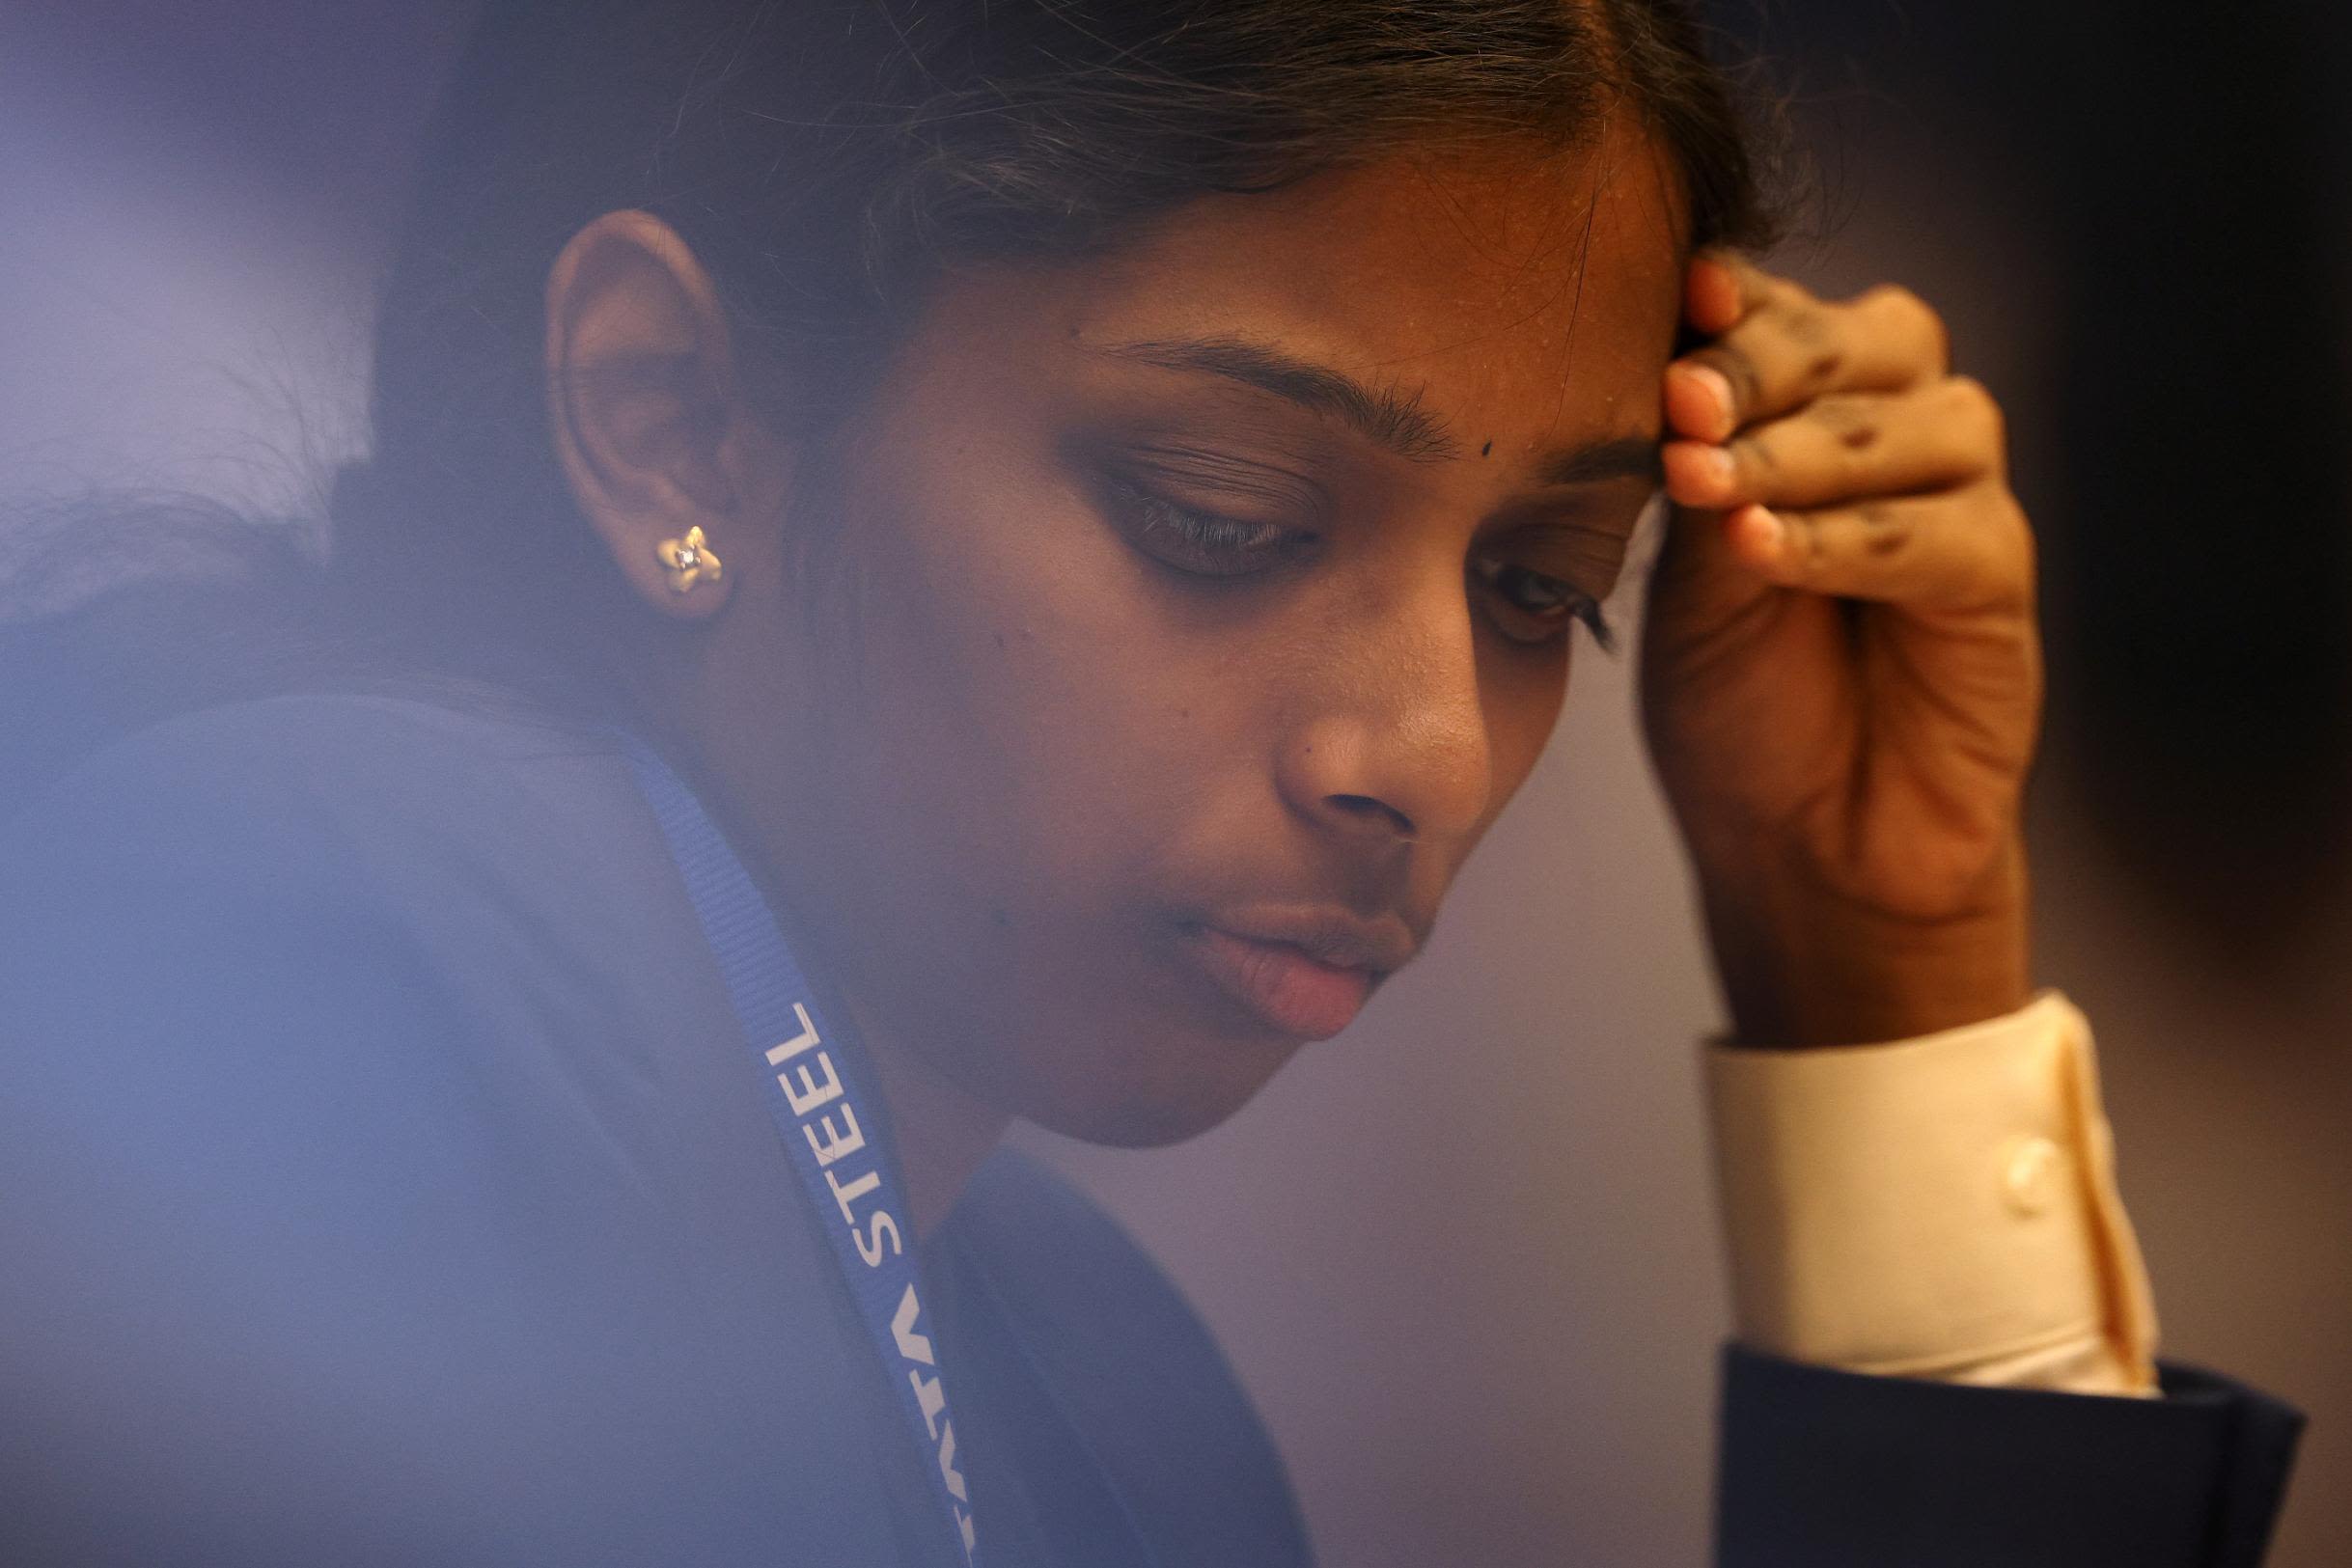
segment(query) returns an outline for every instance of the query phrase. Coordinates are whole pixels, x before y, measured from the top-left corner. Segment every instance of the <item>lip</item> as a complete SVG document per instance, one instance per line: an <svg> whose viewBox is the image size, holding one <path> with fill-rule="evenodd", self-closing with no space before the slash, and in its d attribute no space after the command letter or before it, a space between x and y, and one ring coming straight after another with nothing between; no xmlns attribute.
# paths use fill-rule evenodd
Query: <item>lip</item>
<svg viewBox="0 0 2352 1568"><path fill-rule="evenodd" d="M1303 911L1221 919L1189 928L1191 953L1210 978L1276 1032L1306 1040L1321 1040L1338 1034L1358 1015L1378 980L1409 959L1418 943L1399 920L1369 922L1335 912Z"/></svg>

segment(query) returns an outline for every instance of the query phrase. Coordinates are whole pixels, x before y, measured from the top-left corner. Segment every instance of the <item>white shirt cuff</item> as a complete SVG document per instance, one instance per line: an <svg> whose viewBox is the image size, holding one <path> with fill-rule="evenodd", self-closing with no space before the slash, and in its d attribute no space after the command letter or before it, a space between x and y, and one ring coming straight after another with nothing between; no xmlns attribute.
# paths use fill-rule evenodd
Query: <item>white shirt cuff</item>
<svg viewBox="0 0 2352 1568"><path fill-rule="evenodd" d="M1738 1336L1746 1345L1788 1359L1869 1373L2084 1392L2152 1393L2156 1329L2149 1281L2114 1181L2113 1136L2100 1103L2089 1027L2058 992L2046 992L2019 1012L1940 1033L1889 1044L1797 1050L1709 1047L1706 1073Z"/></svg>

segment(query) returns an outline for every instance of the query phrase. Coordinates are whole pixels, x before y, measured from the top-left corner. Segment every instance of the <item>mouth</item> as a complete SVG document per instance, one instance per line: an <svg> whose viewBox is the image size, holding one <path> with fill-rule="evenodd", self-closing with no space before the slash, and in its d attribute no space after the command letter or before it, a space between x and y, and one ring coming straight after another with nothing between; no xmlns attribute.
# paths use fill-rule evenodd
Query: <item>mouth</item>
<svg viewBox="0 0 2352 1568"><path fill-rule="evenodd" d="M1275 1032L1304 1040L1324 1040L1341 1032L1360 1012L1379 980L1408 958L1416 943L1400 924L1337 924L1326 917L1302 920L1250 922L1244 930L1230 924L1199 923L1188 928L1190 953L1212 981Z"/></svg>

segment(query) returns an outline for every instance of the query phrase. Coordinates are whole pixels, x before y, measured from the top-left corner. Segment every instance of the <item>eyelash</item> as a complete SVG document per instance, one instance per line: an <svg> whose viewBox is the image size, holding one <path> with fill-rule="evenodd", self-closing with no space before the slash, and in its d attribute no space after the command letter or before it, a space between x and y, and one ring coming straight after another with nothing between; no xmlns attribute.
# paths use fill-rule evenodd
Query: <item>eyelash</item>
<svg viewBox="0 0 2352 1568"><path fill-rule="evenodd" d="M1124 479L1112 479L1109 484L1130 539L1145 553L1172 569L1191 576L1216 579L1247 576L1276 564L1286 545L1297 547L1314 543L1313 536L1281 525L1236 519L1178 504ZM1599 602L1559 579L1488 557L1473 563L1472 573L1504 606L1506 614L1536 619L1541 629L1524 636L1498 618L1498 629L1512 643L1535 647L1558 640L1570 619L1582 622L1604 652L1616 652L1616 636ZM1548 599L1547 603L1530 605L1515 597L1509 585Z"/></svg>
<svg viewBox="0 0 2352 1568"><path fill-rule="evenodd" d="M1215 578L1237 577L1263 569L1284 545L1311 544L1312 536L1275 524L1246 521L1183 506L1122 479L1110 483L1134 542L1156 561L1187 575ZM1166 545L1173 545L1182 558L1174 558Z"/></svg>
<svg viewBox="0 0 2352 1568"><path fill-rule="evenodd" d="M1473 571L1491 591L1510 603L1516 613L1542 619L1547 629L1536 637L1518 637L1507 629L1504 634L1512 641L1532 646L1551 642L1563 633L1569 620L1583 623L1599 648L1608 654L1617 652L1617 637L1600 602L1562 580L1490 558L1483 558L1473 565ZM1505 579L1523 580L1555 601L1538 609L1513 602L1502 585Z"/></svg>

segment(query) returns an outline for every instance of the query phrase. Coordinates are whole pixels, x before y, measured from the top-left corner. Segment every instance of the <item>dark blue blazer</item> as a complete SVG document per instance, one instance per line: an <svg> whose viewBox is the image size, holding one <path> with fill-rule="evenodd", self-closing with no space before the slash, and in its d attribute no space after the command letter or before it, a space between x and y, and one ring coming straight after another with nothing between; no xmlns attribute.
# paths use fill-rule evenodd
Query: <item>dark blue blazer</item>
<svg viewBox="0 0 2352 1568"><path fill-rule="evenodd" d="M0 828L0 1561L14 1563L948 1563L923 1472L752 1082L714 964L623 756L557 725L399 696L310 695L232 702L153 724L84 759ZM1279 1457L1215 1345L1163 1277L1105 1217L1039 1169L1008 1156L987 1167L924 1254L988 1563L1291 1565L1311 1555ZM2297 1418L2260 1395L2184 1372L2162 1402L1996 1392L1840 1375L1731 1353L1727 1369L1719 1554L1724 1564L2233 1565L2256 1562L2283 1483Z"/></svg>

